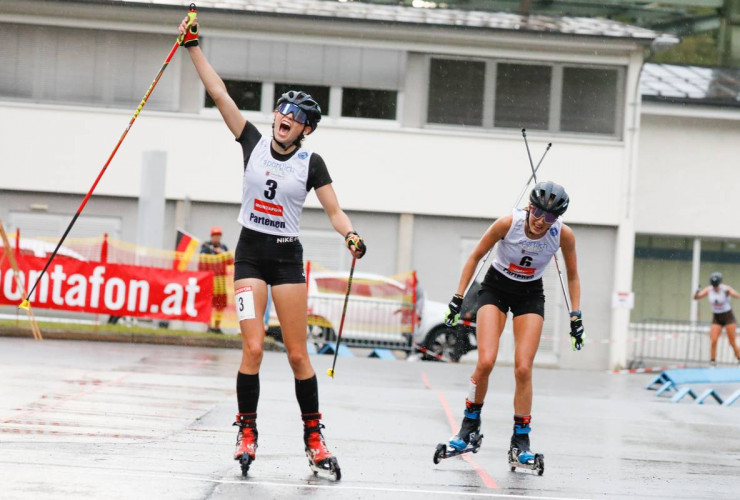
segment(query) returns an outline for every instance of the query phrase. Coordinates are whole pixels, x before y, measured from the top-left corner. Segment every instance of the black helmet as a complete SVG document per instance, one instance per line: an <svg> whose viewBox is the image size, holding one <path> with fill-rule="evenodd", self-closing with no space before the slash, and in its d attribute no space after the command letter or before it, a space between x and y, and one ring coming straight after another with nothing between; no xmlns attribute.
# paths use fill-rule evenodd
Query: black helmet
<svg viewBox="0 0 740 500"><path fill-rule="evenodd" d="M296 105L306 112L308 118L307 123L314 132L321 119L321 108L311 95L301 91L291 90L282 94L280 98L278 99L276 107L285 102L288 102Z"/></svg>
<svg viewBox="0 0 740 500"><path fill-rule="evenodd" d="M537 183L531 192L530 197L530 203L535 206L541 209L559 216L565 213L569 204L569 198L563 187L551 181L543 181Z"/></svg>
<svg viewBox="0 0 740 500"><path fill-rule="evenodd" d="M713 286L718 286L722 281L722 274L718 272L717 272L710 274L710 284Z"/></svg>

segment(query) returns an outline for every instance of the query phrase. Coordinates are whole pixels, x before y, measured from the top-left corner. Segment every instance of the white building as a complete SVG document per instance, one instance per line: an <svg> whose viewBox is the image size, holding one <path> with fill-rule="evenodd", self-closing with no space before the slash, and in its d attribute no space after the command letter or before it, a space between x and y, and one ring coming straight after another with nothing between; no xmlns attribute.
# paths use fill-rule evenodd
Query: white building
<svg viewBox="0 0 740 500"><path fill-rule="evenodd" d="M548 302L545 338L537 361L567 367L603 368L625 365L630 310L612 301L614 293L632 291L635 234L740 239L740 228L724 220L733 208L714 201L732 190L738 121L734 111L651 102L642 112L639 85L644 49L666 40L653 32L605 20L403 8L312 0L233 0L198 2L203 49L249 118L264 133L269 133L275 99L285 89L302 87L318 98L325 116L305 146L324 156L341 203L368 244L368 256L360 264L363 270L388 274L415 268L429 298L447 301L457 282L462 262L492 220L510 212L531 171L520 129L526 126L535 164L549 142L554 143L537 175L564 184L573 201L565 218L577 237L584 321L590 344L584 352L571 353L567 338L567 315L554 268L546 278ZM166 0L57 2L34 0L5 0L0 7L0 147L3 154L0 188L0 216L10 228L21 227L26 236L60 236L105 162L173 44L188 2ZM226 243L233 247L238 235L237 210L241 193L241 151L207 98L183 48L179 50L126 138L72 232L72 236L108 234L135 242L143 154L154 150L167 153L165 247L173 246L176 226L204 237L213 223L224 226ZM302 224L306 257L335 268L347 267L346 252L312 194ZM703 164L708 153L725 160Z"/></svg>

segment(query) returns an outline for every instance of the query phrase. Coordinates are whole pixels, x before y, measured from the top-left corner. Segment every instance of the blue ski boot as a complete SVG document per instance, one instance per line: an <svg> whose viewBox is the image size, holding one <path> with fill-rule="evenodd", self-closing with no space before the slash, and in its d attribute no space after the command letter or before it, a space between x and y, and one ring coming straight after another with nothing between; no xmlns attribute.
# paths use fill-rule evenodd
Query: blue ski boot
<svg viewBox="0 0 740 500"><path fill-rule="evenodd" d="M517 468L537 471L538 475L544 474L544 456L540 454L536 454L531 451L530 446L529 434L531 430L530 424L531 416L514 415L514 426L508 457L509 465L512 472Z"/></svg>
<svg viewBox="0 0 740 500"><path fill-rule="evenodd" d="M459 431L455 436L451 437L447 445L442 443L438 444L434 454L433 460L436 465L440 460L464 454L470 452L477 453L482 443L483 435L480 433L481 421L480 415L483 404L476 404L466 400L466 407L463 420Z"/></svg>

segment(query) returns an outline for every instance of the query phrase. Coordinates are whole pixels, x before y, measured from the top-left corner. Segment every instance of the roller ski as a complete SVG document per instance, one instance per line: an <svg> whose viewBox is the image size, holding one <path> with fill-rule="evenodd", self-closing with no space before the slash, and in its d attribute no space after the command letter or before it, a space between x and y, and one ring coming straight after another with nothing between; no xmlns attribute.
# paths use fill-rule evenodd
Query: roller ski
<svg viewBox="0 0 740 500"><path fill-rule="evenodd" d="M466 402L465 416L460 429L458 433L449 440L448 444L441 443L437 445L433 458L433 462L437 464L442 460L472 452L477 454L482 443L483 434L480 433L481 420L480 419L480 408L482 405L476 405Z"/></svg>
<svg viewBox="0 0 740 500"><path fill-rule="evenodd" d="M341 480L341 471L337 459L328 450L321 431L325 426L320 423L321 413L313 414L303 415L304 427L304 437L305 449L309 465L315 476L327 477L333 477L335 481Z"/></svg>
<svg viewBox="0 0 740 500"><path fill-rule="evenodd" d="M508 452L508 463L512 472L518 468L535 471L541 476L544 472L544 456L541 454L533 453L530 448L529 433L531 429L529 425L531 418L530 416L520 417L515 415L514 431L511 440L510 448Z"/></svg>
<svg viewBox="0 0 740 500"><path fill-rule="evenodd" d="M235 460L239 461L243 478L247 477L250 466L256 457L257 440L258 434L256 426L256 413L237 414L236 421L233 425L239 427L239 432L237 437L236 448L234 456Z"/></svg>

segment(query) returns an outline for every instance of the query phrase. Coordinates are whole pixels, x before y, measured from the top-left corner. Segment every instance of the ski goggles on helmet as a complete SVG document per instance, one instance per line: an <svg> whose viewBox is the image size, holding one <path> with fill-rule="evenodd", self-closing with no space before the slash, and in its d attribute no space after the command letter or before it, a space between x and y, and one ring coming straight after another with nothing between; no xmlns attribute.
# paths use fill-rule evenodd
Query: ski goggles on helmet
<svg viewBox="0 0 740 500"><path fill-rule="evenodd" d="M296 105L292 103L288 102L283 102L277 107L277 111L282 114L286 116L292 114L295 121L299 123L304 124L308 121L308 117L306 113L303 109Z"/></svg>
<svg viewBox="0 0 740 500"><path fill-rule="evenodd" d="M530 206L529 212L531 216L537 219L544 217L545 219L545 223L550 224L554 223L558 217L557 215L547 211L535 206Z"/></svg>

